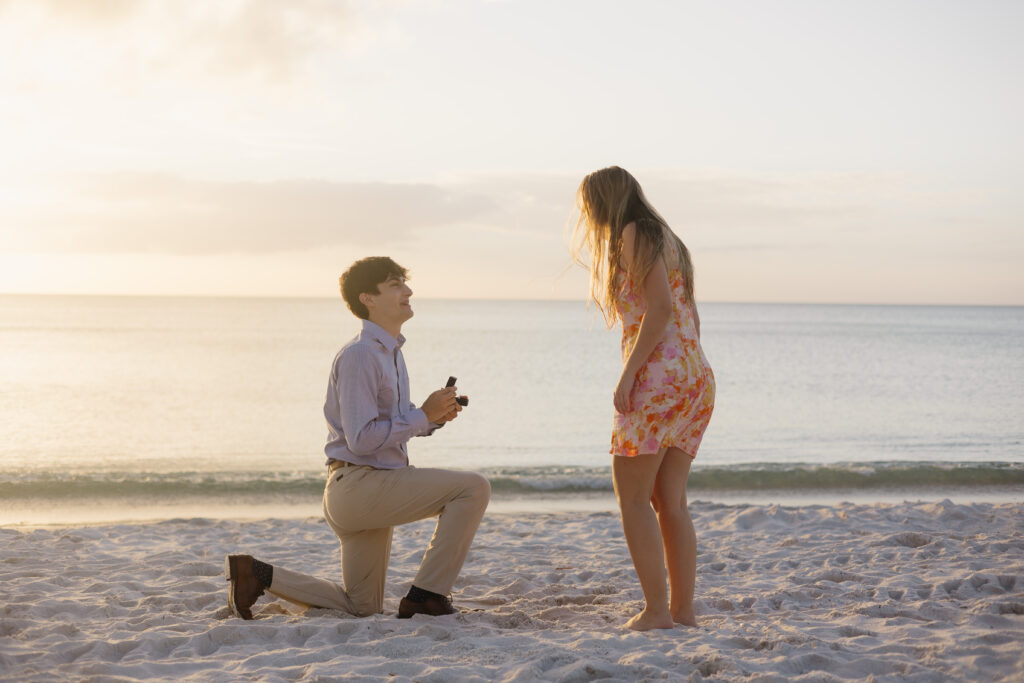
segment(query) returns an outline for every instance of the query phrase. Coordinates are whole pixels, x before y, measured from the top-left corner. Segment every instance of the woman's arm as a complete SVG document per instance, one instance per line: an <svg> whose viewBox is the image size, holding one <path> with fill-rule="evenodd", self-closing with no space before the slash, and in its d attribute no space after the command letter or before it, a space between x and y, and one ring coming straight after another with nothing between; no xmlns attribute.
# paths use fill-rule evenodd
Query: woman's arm
<svg viewBox="0 0 1024 683"><path fill-rule="evenodd" d="M632 409L629 398L638 372L663 337L672 314L672 295L664 259L659 256L642 283L642 294L646 303L646 311L642 320L639 333L633 347L630 351L615 391L614 401L616 410L624 414ZM635 225L630 223L623 231L622 257L626 264L632 264L635 244Z"/></svg>

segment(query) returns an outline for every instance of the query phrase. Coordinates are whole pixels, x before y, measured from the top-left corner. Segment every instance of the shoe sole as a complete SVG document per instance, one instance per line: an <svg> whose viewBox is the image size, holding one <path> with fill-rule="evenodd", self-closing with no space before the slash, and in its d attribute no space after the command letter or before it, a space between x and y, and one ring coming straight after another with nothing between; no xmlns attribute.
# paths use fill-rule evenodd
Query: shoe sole
<svg viewBox="0 0 1024 683"><path fill-rule="evenodd" d="M241 613L240 613L235 604L234 597L234 584L232 583L229 587L228 602L229 611L234 616L245 619ZM232 581L232 576L230 556L226 556L224 570L226 580L230 582Z"/></svg>

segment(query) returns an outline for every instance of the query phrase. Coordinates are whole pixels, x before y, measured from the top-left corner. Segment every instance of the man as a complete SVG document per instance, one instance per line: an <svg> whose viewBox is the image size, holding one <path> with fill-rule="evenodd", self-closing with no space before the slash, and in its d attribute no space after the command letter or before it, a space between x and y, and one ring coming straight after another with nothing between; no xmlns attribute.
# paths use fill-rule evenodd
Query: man
<svg viewBox="0 0 1024 683"><path fill-rule="evenodd" d="M401 348L405 341L400 327L413 316L406 270L387 257L369 257L353 263L340 279L341 293L351 311L363 321L360 334L345 345L334 359L324 410L328 426L327 455L328 476L324 496L324 515L340 541L343 585L263 563L246 554L226 557L226 576L231 583L228 602L233 614L251 620L251 607L264 591L305 606L339 609L360 617L382 612L385 581L394 526L439 515L436 528L408 594L400 601L398 618L421 614L436 616L455 613L449 596L489 500L491 486L483 476L470 472L415 468L408 463L407 442L411 437L427 435L459 415L456 387L434 390L418 409L409 399L409 380Z"/></svg>

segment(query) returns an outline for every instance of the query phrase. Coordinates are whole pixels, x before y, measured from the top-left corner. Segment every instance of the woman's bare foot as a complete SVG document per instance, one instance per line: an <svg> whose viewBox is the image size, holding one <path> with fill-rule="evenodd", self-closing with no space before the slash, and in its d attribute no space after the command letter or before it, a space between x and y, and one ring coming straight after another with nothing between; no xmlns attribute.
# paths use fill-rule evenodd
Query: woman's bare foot
<svg viewBox="0 0 1024 683"><path fill-rule="evenodd" d="M675 610L671 611L673 622L692 627L698 626L698 624L694 611L691 607L689 610Z"/></svg>
<svg viewBox="0 0 1024 683"><path fill-rule="evenodd" d="M630 619L625 625L626 628L639 631L645 631L653 629L670 629L674 627L673 618L669 612L654 613L645 609Z"/></svg>

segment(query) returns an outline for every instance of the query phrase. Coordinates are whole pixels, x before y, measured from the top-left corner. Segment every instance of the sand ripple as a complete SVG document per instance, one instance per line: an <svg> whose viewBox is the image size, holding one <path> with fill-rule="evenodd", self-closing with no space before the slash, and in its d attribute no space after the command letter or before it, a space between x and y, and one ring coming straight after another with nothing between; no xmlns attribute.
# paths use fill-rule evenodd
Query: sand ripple
<svg viewBox="0 0 1024 683"><path fill-rule="evenodd" d="M281 601L259 602L254 623L231 618L226 607L226 583L220 573L224 554L250 550L266 561L325 576L338 575L338 549L332 533L320 519L247 522L190 520L58 529L0 529L0 677L6 680L300 680L497 681L684 680L917 681L1024 680L1024 505L941 503L785 507L693 504L700 543L697 609L701 627L643 634L618 628L642 603L617 517L606 513L492 515L485 519L454 597L465 613L445 618L398 621L392 615L417 566L433 526L425 521L396 531L386 614L361 620L329 610L301 611Z"/></svg>

